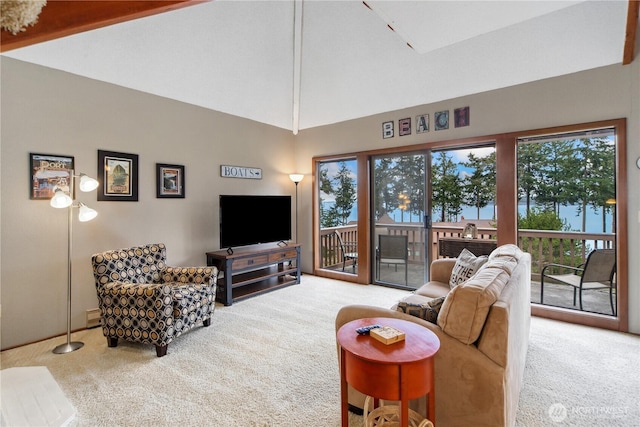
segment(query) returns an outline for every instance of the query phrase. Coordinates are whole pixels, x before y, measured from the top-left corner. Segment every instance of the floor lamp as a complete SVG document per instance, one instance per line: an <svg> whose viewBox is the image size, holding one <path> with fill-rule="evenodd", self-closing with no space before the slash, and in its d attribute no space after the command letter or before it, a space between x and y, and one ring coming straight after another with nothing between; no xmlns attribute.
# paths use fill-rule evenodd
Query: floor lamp
<svg viewBox="0 0 640 427"><path fill-rule="evenodd" d="M303 180L304 176L303 174L290 174L289 176L291 180L295 183L296 189L296 203L295 214L296 226L295 231L296 243L299 243L298 236L298 184Z"/></svg>
<svg viewBox="0 0 640 427"><path fill-rule="evenodd" d="M54 188L54 195L50 201L50 205L55 208L68 208L68 236L67 295L67 342L54 348L53 353L58 354L65 354L77 350L85 344L81 342L71 342L71 304L72 282L72 237L73 207L79 208L78 217L80 222L86 222L92 220L97 216L97 212L82 203L74 204L74 187L75 179L79 178L79 187L81 191L86 192L94 190L99 186L98 181L83 174L75 175L72 169L70 172L69 195L59 187Z"/></svg>

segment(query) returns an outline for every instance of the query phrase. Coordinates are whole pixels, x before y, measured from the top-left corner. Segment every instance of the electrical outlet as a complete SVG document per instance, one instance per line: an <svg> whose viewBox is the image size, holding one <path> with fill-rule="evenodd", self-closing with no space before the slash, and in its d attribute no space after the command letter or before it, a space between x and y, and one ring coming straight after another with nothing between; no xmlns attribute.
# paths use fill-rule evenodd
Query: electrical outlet
<svg viewBox="0 0 640 427"><path fill-rule="evenodd" d="M91 309L86 311L86 328L88 329L100 326L101 324L101 312L99 308L95 308L97 309Z"/></svg>

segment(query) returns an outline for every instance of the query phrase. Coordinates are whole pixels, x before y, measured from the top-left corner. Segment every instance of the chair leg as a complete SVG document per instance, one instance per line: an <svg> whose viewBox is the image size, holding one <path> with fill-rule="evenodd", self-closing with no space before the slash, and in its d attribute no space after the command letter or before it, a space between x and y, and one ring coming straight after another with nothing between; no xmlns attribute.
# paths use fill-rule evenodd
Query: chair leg
<svg viewBox="0 0 640 427"><path fill-rule="evenodd" d="M168 344L162 346L160 345L156 345L156 349L157 357L162 357L166 355L167 354Z"/></svg>
<svg viewBox="0 0 640 427"><path fill-rule="evenodd" d="M210 326L211 322L211 317L207 318L207 319L203 321L203 326L206 327Z"/></svg>
<svg viewBox="0 0 640 427"><path fill-rule="evenodd" d="M108 348L109 347L117 347L118 343L118 338L116 337L107 337Z"/></svg>
<svg viewBox="0 0 640 427"><path fill-rule="evenodd" d="M405 269L405 286L408 286L408 263L404 265Z"/></svg>
<svg viewBox="0 0 640 427"><path fill-rule="evenodd" d="M616 313L616 312L614 308L613 293L613 289L614 288L610 287L610 301L612 312L612 313L615 317Z"/></svg>
<svg viewBox="0 0 640 427"><path fill-rule="evenodd" d="M579 295L580 310L583 311L582 294L582 288L580 288ZM575 293L577 289L575 287L574 289L574 307L575 305Z"/></svg>
<svg viewBox="0 0 640 427"><path fill-rule="evenodd" d="M541 278L541 282L540 299L540 304L543 304L544 286L544 275L542 275Z"/></svg>

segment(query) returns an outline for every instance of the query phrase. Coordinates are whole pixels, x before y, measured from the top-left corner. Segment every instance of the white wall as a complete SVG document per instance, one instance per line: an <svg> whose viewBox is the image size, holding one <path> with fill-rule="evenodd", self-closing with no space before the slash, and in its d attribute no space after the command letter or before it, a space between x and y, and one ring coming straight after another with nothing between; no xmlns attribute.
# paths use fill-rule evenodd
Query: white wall
<svg viewBox="0 0 640 427"><path fill-rule="evenodd" d="M84 327L85 310L97 306L89 258L94 252L137 244L162 241L168 245L168 262L179 265L204 263L204 252L218 248L217 199L220 193L294 194L295 188L286 175L294 171L307 174L299 188L300 241L303 245L303 271L312 269L312 182L312 156L357 151L624 117L628 118L629 245L629 322L631 331L640 334L640 263L634 261L640 258L640 191L640 172L634 162L640 155L640 67L638 58L631 66L613 66L331 125L302 131L294 138L290 132L243 119L6 58L0 56L2 93L1 102L0 177L1 188L0 258L1 349L65 333L66 327L66 213L51 209L46 201L29 200L29 152L74 155L77 169L96 176L98 149L139 154L140 162L139 202L97 202L95 194L80 194L79 199L99 211L99 217L91 223L74 223L73 329ZM430 113L432 119L435 111L470 106L470 127L401 137L397 137L397 119ZM186 165L186 199L156 199L155 194L155 162ZM264 177L262 181L220 178L219 164L261 167ZM381 123L392 119L396 124L396 137L382 140Z"/></svg>
<svg viewBox="0 0 640 427"><path fill-rule="evenodd" d="M627 142L628 195L629 267L629 327L632 332L640 333L640 275L640 264L634 261L640 259L640 191L640 170L634 165L640 154L640 59L628 66L612 66L512 87L401 110L327 126L301 131L296 138L296 169L311 174L313 156L345 153L486 135L622 118L627 118L628 129ZM312 179L306 179L301 185L300 241L303 245L304 261L303 266L306 271L312 269L312 211ZM470 106L470 126L440 131L433 131L433 115L435 111L449 110L451 115L454 108ZM398 137L398 120L410 116L414 125L415 116L429 113L431 130L427 133ZM382 122L395 121L395 138L382 139Z"/></svg>
<svg viewBox="0 0 640 427"><path fill-rule="evenodd" d="M84 223L74 222L72 330L85 326L85 310L98 307L90 262L91 254L104 250L155 242L166 242L168 262L172 265L205 265L205 252L219 248L218 194L294 194L295 188L287 176L293 171L293 136L291 132L228 115L2 57L1 150L1 344L2 349L66 333L66 296L67 210L53 210L46 201L29 200L29 152L75 156L76 169L95 177L97 173L97 153L99 149L139 155L139 202L97 202L96 193L79 193L78 199L100 212L95 221ZM186 199L156 199L156 162L186 165ZM262 168L263 180L220 178L220 164L247 166Z"/></svg>

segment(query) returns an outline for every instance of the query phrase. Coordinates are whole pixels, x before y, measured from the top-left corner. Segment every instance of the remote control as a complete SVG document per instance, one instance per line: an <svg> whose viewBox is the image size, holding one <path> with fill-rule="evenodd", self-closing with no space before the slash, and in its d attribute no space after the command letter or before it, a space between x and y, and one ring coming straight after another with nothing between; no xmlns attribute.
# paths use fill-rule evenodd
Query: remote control
<svg viewBox="0 0 640 427"><path fill-rule="evenodd" d="M361 327L356 329L356 332L361 335L368 335L371 329L380 328L381 326L377 324L372 324L374 325L369 325Z"/></svg>

